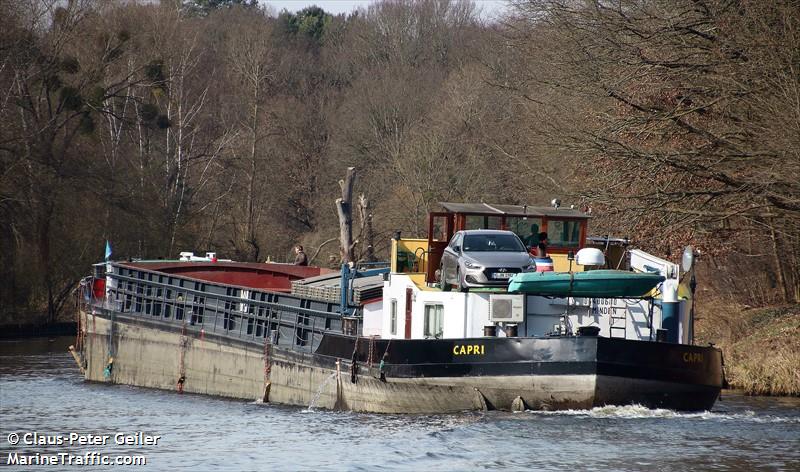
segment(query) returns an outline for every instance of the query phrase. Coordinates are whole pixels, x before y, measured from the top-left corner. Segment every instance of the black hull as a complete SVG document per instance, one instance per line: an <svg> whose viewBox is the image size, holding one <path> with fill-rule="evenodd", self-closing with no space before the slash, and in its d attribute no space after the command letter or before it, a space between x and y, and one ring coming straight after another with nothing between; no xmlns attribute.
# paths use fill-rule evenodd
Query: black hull
<svg viewBox="0 0 800 472"><path fill-rule="evenodd" d="M371 364L375 367L386 352L383 374L386 379L449 379L475 379L475 385L482 384L480 378L530 378L533 383L537 377L551 379L555 376L588 376L596 379L592 406L639 404L651 408L665 408L684 411L709 410L716 402L724 382L721 350L715 348L597 337L501 338L485 338L430 340L372 340L359 337L357 347L355 337L326 334L314 355L320 367L330 366L331 359L355 360L360 367ZM467 350L478 353L461 354Z"/></svg>

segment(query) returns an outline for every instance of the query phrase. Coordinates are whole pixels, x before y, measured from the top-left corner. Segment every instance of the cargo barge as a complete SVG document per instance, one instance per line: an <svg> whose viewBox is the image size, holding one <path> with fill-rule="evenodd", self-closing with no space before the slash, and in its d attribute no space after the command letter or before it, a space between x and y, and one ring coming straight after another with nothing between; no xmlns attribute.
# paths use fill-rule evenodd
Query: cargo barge
<svg viewBox="0 0 800 472"><path fill-rule="evenodd" d="M293 405L383 413L437 413L469 410L584 409L597 406L635 404L686 411L711 409L724 383L721 353L717 348L691 345L691 267L679 266L605 239L603 246L607 266L660 274L663 282L643 297L557 296L496 288L444 291L438 276L441 255L454 233L462 229L493 228L515 231L533 224L558 236L549 248L555 271L572 273L590 268L577 265L573 255L593 242L585 236L588 216L570 209L444 203L445 211L430 214L427 239L393 238L389 268L342 268L341 272L282 264L237 263L209 257L204 260L106 262L95 265L95 274L84 283L78 311L79 332L76 355L87 380L132 385Z"/></svg>

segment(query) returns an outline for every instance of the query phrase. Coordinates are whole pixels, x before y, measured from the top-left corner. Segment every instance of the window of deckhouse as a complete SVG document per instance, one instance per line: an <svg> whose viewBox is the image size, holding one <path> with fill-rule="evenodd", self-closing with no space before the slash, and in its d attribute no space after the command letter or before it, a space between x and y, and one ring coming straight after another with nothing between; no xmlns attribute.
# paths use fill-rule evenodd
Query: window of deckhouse
<svg viewBox="0 0 800 472"><path fill-rule="evenodd" d="M509 230L517 234L523 242L528 248L537 246L539 242L539 233L542 232L542 219L540 218L529 217L525 218L521 217L506 217L506 225Z"/></svg>
<svg viewBox="0 0 800 472"><path fill-rule="evenodd" d="M392 299L390 305L390 335L397 335L397 299Z"/></svg>
<svg viewBox="0 0 800 472"><path fill-rule="evenodd" d="M443 335L443 304L430 304L425 305L424 320L424 338L433 338L440 339Z"/></svg>
<svg viewBox="0 0 800 472"><path fill-rule="evenodd" d="M549 243L551 246L568 247L578 247L580 243L580 235L581 225L580 221L568 220L549 219L547 229Z"/></svg>

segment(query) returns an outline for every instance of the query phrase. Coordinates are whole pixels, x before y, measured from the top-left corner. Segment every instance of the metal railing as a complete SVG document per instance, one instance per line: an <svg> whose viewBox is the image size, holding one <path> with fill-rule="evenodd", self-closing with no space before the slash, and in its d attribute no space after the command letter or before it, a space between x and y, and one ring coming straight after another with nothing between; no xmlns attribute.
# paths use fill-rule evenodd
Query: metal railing
<svg viewBox="0 0 800 472"><path fill-rule="evenodd" d="M178 326L189 332L206 333L260 343L268 342L271 336L278 337L271 342L300 351L313 352L317 347L325 332L341 333L343 323L338 304L301 298L289 294L210 282L182 276L111 263L112 271L106 274L106 299L93 299L88 305L107 310L116 314Z"/></svg>

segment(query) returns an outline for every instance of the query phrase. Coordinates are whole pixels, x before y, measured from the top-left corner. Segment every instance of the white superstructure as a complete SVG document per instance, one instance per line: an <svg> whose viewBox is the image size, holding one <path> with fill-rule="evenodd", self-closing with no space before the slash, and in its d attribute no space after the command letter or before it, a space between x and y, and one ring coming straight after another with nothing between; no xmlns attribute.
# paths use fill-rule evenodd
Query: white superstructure
<svg viewBox="0 0 800 472"><path fill-rule="evenodd" d="M656 340L657 330L662 327L662 299L670 302L670 295L674 296L679 283L678 276L680 272L677 265L637 250L631 250L631 267L637 271L658 272L668 279L654 291L652 299L588 298L563 298L507 293L500 291L445 292L420 282L421 277L406 273L391 273L384 283L382 304L371 307L366 305L364 313L364 334L397 339L463 338L484 336L486 326L496 326L496 335L502 337L510 326L516 327L519 336L544 336L569 333L576 334L579 327L593 326L599 328L599 336L637 340ZM689 299L677 299L680 315L680 343L689 344ZM501 301L508 304L507 308L514 312L522 311L522 315L504 322L490 316L492 304ZM666 296L661 292L666 287Z"/></svg>

